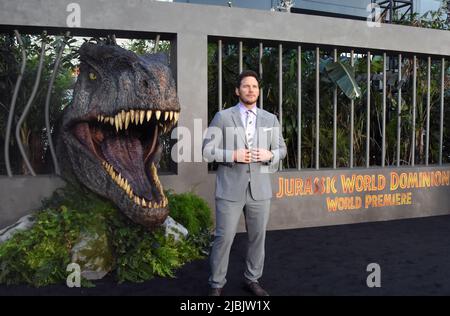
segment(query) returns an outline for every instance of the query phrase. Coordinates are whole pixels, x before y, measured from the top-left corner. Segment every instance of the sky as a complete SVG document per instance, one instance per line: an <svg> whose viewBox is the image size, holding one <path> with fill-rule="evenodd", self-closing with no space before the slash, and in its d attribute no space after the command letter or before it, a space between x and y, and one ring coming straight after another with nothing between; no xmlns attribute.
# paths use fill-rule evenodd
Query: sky
<svg viewBox="0 0 450 316"><path fill-rule="evenodd" d="M331 11L337 7L346 8L350 11L357 12L363 10L370 1L371 0L296 0L294 6L309 9L318 9L327 10L324 8L329 8ZM272 3L277 4L279 0L231 0L233 6L237 7L252 8L268 10L272 7ZM422 14L430 10L436 10L440 7L442 0L414 0L415 12L416 10L421 14ZM202 4L210 4L227 6L229 1L227 0L158 0L161 1L178 2ZM340 12L344 14L346 12Z"/></svg>

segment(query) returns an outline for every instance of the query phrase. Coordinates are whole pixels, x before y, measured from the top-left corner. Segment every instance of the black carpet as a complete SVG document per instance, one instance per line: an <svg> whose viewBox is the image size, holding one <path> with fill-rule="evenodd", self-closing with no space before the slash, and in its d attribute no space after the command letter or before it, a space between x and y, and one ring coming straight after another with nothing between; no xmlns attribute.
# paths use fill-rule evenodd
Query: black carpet
<svg viewBox="0 0 450 316"><path fill-rule="evenodd" d="M450 295L450 216L437 216L424 218L290 230L271 231L267 233L265 273L260 282L272 295L279 296L292 295ZM111 276L96 282L96 288L69 288L63 285L35 288L23 285L17 286L0 286L0 295L171 295L192 296L207 294L208 262L206 259L187 264L178 271L175 279L156 278L147 282L139 284L125 283L118 285ZM237 234L231 253L227 282L223 295L242 296L249 295L242 287L246 241L246 234ZM365 280L369 274L366 270L368 263L378 263L381 268L381 288L368 288Z"/></svg>

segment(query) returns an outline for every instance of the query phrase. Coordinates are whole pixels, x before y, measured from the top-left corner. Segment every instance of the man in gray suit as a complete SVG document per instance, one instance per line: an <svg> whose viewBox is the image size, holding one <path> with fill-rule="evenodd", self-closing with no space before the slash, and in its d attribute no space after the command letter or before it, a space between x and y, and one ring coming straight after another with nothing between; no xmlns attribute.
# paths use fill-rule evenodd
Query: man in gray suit
<svg viewBox="0 0 450 316"><path fill-rule="evenodd" d="M242 211L244 210L245 222L248 235L248 247L246 259L246 269L244 275L244 283L247 290L258 296L268 296L268 294L257 281L262 276L265 253L265 237L272 195L271 180L270 174L278 170L279 162L286 156L286 146L282 136L280 125L276 116L256 106L259 95L259 78L254 71L247 70L241 73L238 78L235 91L239 99L239 103L233 107L218 112L213 119L203 141L203 156L205 160L210 162L215 161L219 163L216 178L216 222L215 237L210 256L211 274L209 280L209 295L216 296L220 295L225 284L231 246L235 236Z"/></svg>

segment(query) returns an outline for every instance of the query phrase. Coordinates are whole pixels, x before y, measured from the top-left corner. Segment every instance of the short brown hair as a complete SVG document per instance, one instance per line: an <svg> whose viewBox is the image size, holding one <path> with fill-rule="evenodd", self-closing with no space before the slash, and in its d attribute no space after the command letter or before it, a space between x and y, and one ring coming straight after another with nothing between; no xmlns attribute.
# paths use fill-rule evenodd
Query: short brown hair
<svg viewBox="0 0 450 316"><path fill-rule="evenodd" d="M247 77L254 77L257 81L259 86L260 84L260 80L258 75L255 71L251 70L245 70L240 73L236 82L236 88L239 88L243 79Z"/></svg>

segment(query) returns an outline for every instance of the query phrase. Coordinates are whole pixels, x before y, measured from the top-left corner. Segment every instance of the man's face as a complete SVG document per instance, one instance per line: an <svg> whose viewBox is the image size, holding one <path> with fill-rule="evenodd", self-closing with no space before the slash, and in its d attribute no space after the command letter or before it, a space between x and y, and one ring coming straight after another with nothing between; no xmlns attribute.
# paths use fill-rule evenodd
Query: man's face
<svg viewBox="0 0 450 316"><path fill-rule="evenodd" d="M259 86L258 82L254 77L250 76L242 79L241 82L240 87L235 90L236 94L244 105L253 105L256 103L259 96Z"/></svg>

